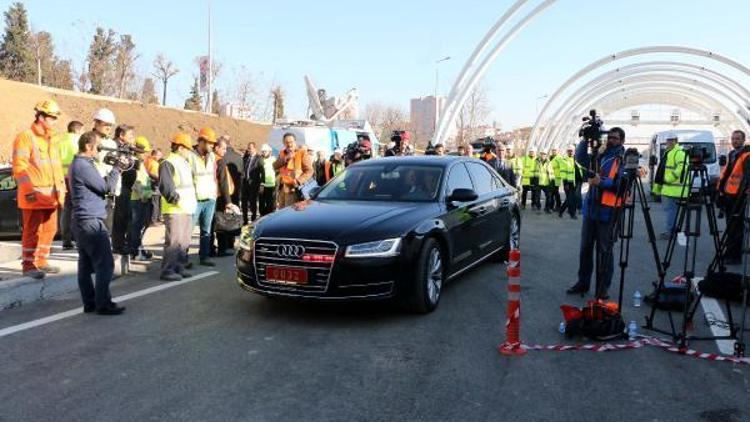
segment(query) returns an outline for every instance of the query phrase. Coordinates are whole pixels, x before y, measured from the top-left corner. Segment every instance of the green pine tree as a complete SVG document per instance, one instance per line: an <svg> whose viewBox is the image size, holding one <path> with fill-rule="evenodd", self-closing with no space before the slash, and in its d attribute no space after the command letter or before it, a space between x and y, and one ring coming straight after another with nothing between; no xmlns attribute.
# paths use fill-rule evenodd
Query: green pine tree
<svg viewBox="0 0 750 422"><path fill-rule="evenodd" d="M17 1L11 5L8 11L4 12L5 30L0 48L0 74L9 79L26 82L34 82L36 77L36 64L34 55L30 48L30 33L27 12L23 4Z"/></svg>
<svg viewBox="0 0 750 422"><path fill-rule="evenodd" d="M190 92L190 96L185 102L184 109L189 110L198 111L202 110L202 97L200 93L198 79L196 78Z"/></svg>
<svg viewBox="0 0 750 422"><path fill-rule="evenodd" d="M98 27L95 34L89 49L88 60L88 77L90 85L89 93L104 95L110 95L116 92L116 87L114 86L114 60L118 45L115 38L117 34L111 29L105 32L103 28Z"/></svg>

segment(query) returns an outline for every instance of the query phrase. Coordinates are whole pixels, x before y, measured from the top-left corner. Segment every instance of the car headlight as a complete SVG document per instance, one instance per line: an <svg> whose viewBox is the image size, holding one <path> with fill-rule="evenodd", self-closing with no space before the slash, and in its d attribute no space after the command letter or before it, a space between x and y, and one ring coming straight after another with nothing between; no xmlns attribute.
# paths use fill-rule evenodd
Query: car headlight
<svg viewBox="0 0 750 422"><path fill-rule="evenodd" d="M239 240L239 247L243 250L248 251L252 251L254 244L254 224L249 224L242 227Z"/></svg>
<svg viewBox="0 0 750 422"><path fill-rule="evenodd" d="M391 257L399 255L402 238L394 238L383 240L364 243L348 246L346 250L345 256L351 258Z"/></svg>

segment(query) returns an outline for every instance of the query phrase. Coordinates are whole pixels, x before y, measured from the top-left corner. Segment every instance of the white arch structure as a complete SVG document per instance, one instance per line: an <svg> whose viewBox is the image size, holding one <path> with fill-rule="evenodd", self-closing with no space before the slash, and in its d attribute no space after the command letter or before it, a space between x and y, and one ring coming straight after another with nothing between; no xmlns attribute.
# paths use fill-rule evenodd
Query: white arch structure
<svg viewBox="0 0 750 422"><path fill-rule="evenodd" d="M612 103L622 103L627 99L629 104L639 104L654 103L671 104L679 106L687 106L692 109L720 111L729 115L737 114L724 103L714 99L714 93L710 94L694 88L678 84L671 84L664 82L641 83L624 87L620 86L613 86L610 91L604 93L598 92L584 99L589 105L593 104L597 106L608 101ZM583 114L589 107L585 105L580 107L578 112L569 112L570 121L565 124L565 120L559 120L563 126L553 135L554 139L539 148L554 147L566 143L566 136L572 136L578 138L576 134L580 123L578 116ZM735 118L738 125L747 128L747 124L741 119ZM638 102L631 98L637 98ZM625 97L620 98L624 93Z"/></svg>
<svg viewBox="0 0 750 422"><path fill-rule="evenodd" d="M579 113L580 107L589 107L590 103L581 103L592 95L605 90L635 82L655 81L659 80L686 83L692 83L705 90L709 91L731 103L740 111L750 100L750 95L745 95L747 90L732 81L728 81L723 78L717 77L709 73L705 74L688 68L671 67L666 69L658 66L647 66L633 65L625 73L619 69L606 73L578 90L565 101L552 116L550 120L551 124L544 128L542 135L535 139L534 145L540 148L546 148L555 143L562 127L571 119L570 113ZM747 116L737 112L729 112L737 117L738 121L742 122ZM687 75L697 78L692 79L674 75ZM706 80L718 86L706 84L699 80Z"/></svg>

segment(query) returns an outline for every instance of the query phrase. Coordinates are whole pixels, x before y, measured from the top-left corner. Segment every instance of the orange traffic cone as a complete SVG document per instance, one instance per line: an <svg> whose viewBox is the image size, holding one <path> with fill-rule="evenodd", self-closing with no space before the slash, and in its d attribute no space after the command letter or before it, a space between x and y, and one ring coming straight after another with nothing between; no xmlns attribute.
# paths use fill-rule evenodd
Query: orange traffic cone
<svg viewBox="0 0 750 422"><path fill-rule="evenodd" d="M520 268L520 251L516 249L510 251L509 256L509 262L507 270L508 280L508 300L506 330L506 341L497 347L501 354L508 356L520 356L526 354L527 350L522 345L520 338L520 277L521 273Z"/></svg>

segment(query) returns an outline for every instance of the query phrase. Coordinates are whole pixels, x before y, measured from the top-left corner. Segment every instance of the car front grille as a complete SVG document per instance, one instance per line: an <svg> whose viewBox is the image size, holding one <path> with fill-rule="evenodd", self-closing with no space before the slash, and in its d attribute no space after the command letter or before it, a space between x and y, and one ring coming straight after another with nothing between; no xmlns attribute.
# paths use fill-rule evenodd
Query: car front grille
<svg viewBox="0 0 750 422"><path fill-rule="evenodd" d="M286 290L325 292L328 288L331 274L338 248L333 242L298 239L272 238L260 238L254 244L254 263L259 284L263 286ZM304 284L290 284L267 280L267 270L269 266L298 269L304 269L307 273L308 282ZM305 255L309 257L313 256L320 259L330 260L330 262L319 262L302 259Z"/></svg>

